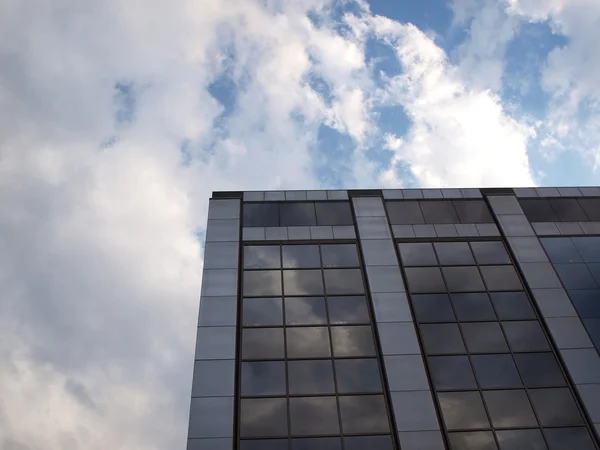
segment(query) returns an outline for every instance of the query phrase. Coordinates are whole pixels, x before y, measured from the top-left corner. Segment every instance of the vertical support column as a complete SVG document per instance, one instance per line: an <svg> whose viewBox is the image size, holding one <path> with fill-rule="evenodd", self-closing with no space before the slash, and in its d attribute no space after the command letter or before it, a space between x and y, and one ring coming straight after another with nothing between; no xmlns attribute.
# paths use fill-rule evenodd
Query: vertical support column
<svg viewBox="0 0 600 450"><path fill-rule="evenodd" d="M445 449L435 408L415 328L409 306L393 240L383 203L381 197L353 197L353 204L358 226L360 247L363 254L372 304L381 347L399 440L402 450L441 450Z"/></svg>
<svg viewBox="0 0 600 450"><path fill-rule="evenodd" d="M205 255L196 346L187 450L232 450L234 446L234 395L237 307L240 236L240 200L234 199L210 200L206 238Z"/></svg>
<svg viewBox="0 0 600 450"><path fill-rule="evenodd" d="M596 430L600 430L600 358L550 261L515 196L504 195L502 196L489 196L488 200L521 270L556 346L587 412L588 416L594 423Z"/></svg>

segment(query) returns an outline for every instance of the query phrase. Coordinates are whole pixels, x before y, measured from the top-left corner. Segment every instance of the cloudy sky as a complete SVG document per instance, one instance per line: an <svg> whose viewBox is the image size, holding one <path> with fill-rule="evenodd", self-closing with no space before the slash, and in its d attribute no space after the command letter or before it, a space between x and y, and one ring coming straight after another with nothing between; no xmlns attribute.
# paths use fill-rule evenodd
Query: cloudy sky
<svg viewBox="0 0 600 450"><path fill-rule="evenodd" d="M305 0L0 0L0 447L4 450L80 449L147 450L183 449L186 437L196 320L202 268L202 238L210 192L216 190L370 187L545 185L600 184L600 53L600 2L594 0Z"/></svg>

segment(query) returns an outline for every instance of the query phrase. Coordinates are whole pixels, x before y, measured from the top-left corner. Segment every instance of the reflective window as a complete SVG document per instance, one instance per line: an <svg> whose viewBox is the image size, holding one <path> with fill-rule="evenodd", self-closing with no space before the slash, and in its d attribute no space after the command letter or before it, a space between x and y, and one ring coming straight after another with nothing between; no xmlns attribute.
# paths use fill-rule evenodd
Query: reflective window
<svg viewBox="0 0 600 450"><path fill-rule="evenodd" d="M244 271L243 276L243 296L279 296L282 294L281 289L281 271Z"/></svg>
<svg viewBox="0 0 600 450"><path fill-rule="evenodd" d="M311 358L330 357L331 353L330 348L328 327L304 327L302 328L286 328L287 354L288 358Z"/></svg>
<svg viewBox="0 0 600 450"><path fill-rule="evenodd" d="M242 330L242 359L284 359L284 350L283 329L279 328L267 328L263 329L257 328L255 329L250 328Z"/></svg>
<svg viewBox="0 0 600 450"><path fill-rule="evenodd" d="M513 266L507 265L502 266L482 266L481 270L484 280L489 291L515 291L523 288L518 276Z"/></svg>
<svg viewBox="0 0 600 450"><path fill-rule="evenodd" d="M415 224L421 224L425 223L418 201L399 201L397 202L391 201L386 202L386 206L390 223L394 225Z"/></svg>
<svg viewBox="0 0 600 450"><path fill-rule="evenodd" d="M459 432L449 433L449 438L452 450L497 450L497 448L492 432L488 431L476 431L474 432Z"/></svg>
<svg viewBox="0 0 600 450"><path fill-rule="evenodd" d="M382 391L381 379L377 359L344 359L335 361L335 368L338 392L343 394L354 393L374 393Z"/></svg>
<svg viewBox="0 0 600 450"><path fill-rule="evenodd" d="M589 220L587 216L576 199L556 198L550 198L549 202L552 208L555 212L559 221L568 221L570 222L585 221Z"/></svg>
<svg viewBox="0 0 600 450"><path fill-rule="evenodd" d="M483 404L480 393L478 392L444 392L438 394L443 418L447 429L451 430L456 429L470 429L485 428L489 427L489 422Z"/></svg>
<svg viewBox="0 0 600 450"><path fill-rule="evenodd" d="M349 202L331 202L315 202L317 225L322 226L350 226L354 224Z"/></svg>
<svg viewBox="0 0 600 450"><path fill-rule="evenodd" d="M488 295L487 293L465 293L461 294L452 294L450 297L454 310L459 321L491 321L496 320L496 316Z"/></svg>
<svg viewBox="0 0 600 450"><path fill-rule="evenodd" d="M338 437L327 437L325 438L297 438L291 440L291 450L342 450L341 439Z"/></svg>
<svg viewBox="0 0 600 450"><path fill-rule="evenodd" d="M533 389L529 390L529 395L535 411L536 412L542 426L562 426L583 424L583 420L572 396L568 388L558 388L554 389L549 388L545 389Z"/></svg>
<svg viewBox="0 0 600 450"><path fill-rule="evenodd" d="M571 240L574 244L582 258L584 262L600 262L600 236L595 236L591 237L587 236L585 237L572 237Z"/></svg>
<svg viewBox="0 0 600 450"><path fill-rule="evenodd" d="M252 440L242 440L240 443L240 450L288 450L288 439L278 439L258 440L254 439Z"/></svg>
<svg viewBox="0 0 600 450"><path fill-rule="evenodd" d="M473 322L461 324L462 330L466 345L469 351L473 353L485 353L508 352L509 350L505 339L501 329L497 322Z"/></svg>
<svg viewBox="0 0 600 450"><path fill-rule="evenodd" d="M439 242L434 244L440 265L471 265L475 264L468 242Z"/></svg>
<svg viewBox="0 0 600 450"><path fill-rule="evenodd" d="M491 299L499 319L502 320L518 320L535 319L536 317L529 300L525 292L495 292L490 294Z"/></svg>
<svg viewBox="0 0 600 450"><path fill-rule="evenodd" d="M241 437L267 436L280 436L287 435L288 431L286 398L260 398L258 399L242 399L240 405L240 433Z"/></svg>
<svg viewBox="0 0 600 450"><path fill-rule="evenodd" d="M440 201L424 201L420 202L421 209L426 223L435 224L439 224L458 223L459 221L454 208L452 201L446 200Z"/></svg>
<svg viewBox="0 0 600 450"><path fill-rule="evenodd" d="M241 362L241 396L258 396L281 395L286 395L285 363L282 361L262 361L258 362Z"/></svg>
<svg viewBox="0 0 600 450"><path fill-rule="evenodd" d="M429 354L444 354L465 353L465 349L458 326L455 324L426 324L420 326L422 337L426 352Z"/></svg>
<svg viewBox="0 0 600 450"><path fill-rule="evenodd" d="M335 434L339 433L339 426L336 401L336 397L299 397L299 398L289 398L290 414L290 430L292 435L306 435Z"/></svg>
<svg viewBox="0 0 600 450"><path fill-rule="evenodd" d="M581 198L577 200L587 216L591 221L600 221L600 198Z"/></svg>
<svg viewBox="0 0 600 450"><path fill-rule="evenodd" d="M502 241L487 241L485 242L471 242L470 245L475 256L477 263L481 265L498 264L510 264L510 259Z"/></svg>
<svg viewBox="0 0 600 450"><path fill-rule="evenodd" d="M359 294L364 294L364 288L361 271L358 269L325 269L323 272L325 281L326 291L328 295Z"/></svg>
<svg viewBox="0 0 600 450"><path fill-rule="evenodd" d="M494 222L490 212L484 200L455 200L453 203L459 219L461 223L492 223Z"/></svg>
<svg viewBox="0 0 600 450"><path fill-rule="evenodd" d="M548 342L538 322L536 321L519 321L517 322L503 322L502 325L507 339L512 351L517 352L549 351L550 349Z"/></svg>
<svg viewBox="0 0 600 450"><path fill-rule="evenodd" d="M600 319L596 318L594 319L583 319L583 322L586 329L591 338L592 342L597 349L600 349Z"/></svg>
<svg viewBox="0 0 600 450"><path fill-rule="evenodd" d="M406 266L434 266L438 264L436 256L431 243L401 243L398 244L403 264Z"/></svg>
<svg viewBox="0 0 600 450"><path fill-rule="evenodd" d="M321 264L318 245L282 245L282 252L283 268L319 268Z"/></svg>
<svg viewBox="0 0 600 450"><path fill-rule="evenodd" d="M430 293L445 292L446 288L439 267L428 267L426 268L406 268L405 271L409 288L414 293Z"/></svg>
<svg viewBox="0 0 600 450"><path fill-rule="evenodd" d="M557 386L565 385L566 383L555 357L551 352L546 353L531 353L515 354L514 358L523 381L527 387L534 387Z"/></svg>
<svg viewBox="0 0 600 450"><path fill-rule="evenodd" d="M289 390L290 395L305 395L330 394L335 393L332 362L331 360L303 360L301 361L288 361L288 368Z"/></svg>
<svg viewBox="0 0 600 450"><path fill-rule="evenodd" d="M547 447L545 443L540 430L538 429L530 429L528 430L501 430L496 432L500 447L500 450L521 450L525 449L532 450L547 450Z"/></svg>
<svg viewBox="0 0 600 450"><path fill-rule="evenodd" d="M587 267L585 263L573 263L569 264L554 264L554 267L565 289L596 289L599 287Z"/></svg>
<svg viewBox="0 0 600 450"><path fill-rule="evenodd" d="M476 376L480 386L483 389L510 388L517 388L522 386L521 380L511 354L499 354L497 355L473 355L471 359Z"/></svg>
<svg viewBox="0 0 600 450"><path fill-rule="evenodd" d="M382 433L389 432L389 424L384 399L382 395L363 395L361 396L340 396L339 401L342 427L344 434L377 433Z"/></svg>
<svg viewBox="0 0 600 450"><path fill-rule="evenodd" d="M286 296L317 295L321 295L324 293L323 288L323 282L322 275L320 270L285 270L283 274L284 292Z"/></svg>
<svg viewBox="0 0 600 450"><path fill-rule="evenodd" d="M543 430L550 450L568 450L572 449L583 450L594 450L597 448L593 442L586 428L578 427L572 428L550 428Z"/></svg>
<svg viewBox="0 0 600 450"><path fill-rule="evenodd" d="M393 450L393 446L391 436L387 435L380 435L378 436L375 435L371 436L348 436L344 437L344 446L345 450L362 450L366 449L389 450Z"/></svg>
<svg viewBox="0 0 600 450"><path fill-rule="evenodd" d="M327 301L329 316L330 324L357 324L368 323L370 322L366 299L364 296L340 296L338 297L328 297Z"/></svg>
<svg viewBox="0 0 600 450"><path fill-rule="evenodd" d="M572 290L568 291L568 294L579 315L583 318L600 318L600 290L597 289L593 290Z"/></svg>
<svg viewBox="0 0 600 450"><path fill-rule="evenodd" d="M452 390L477 389L476 382L467 356L438 356L428 358L429 367L434 386L438 390Z"/></svg>
<svg viewBox="0 0 600 450"><path fill-rule="evenodd" d="M367 326L337 326L331 328L331 335L333 347L333 352L335 357L375 356L375 350L371 327Z"/></svg>
<svg viewBox="0 0 600 450"><path fill-rule="evenodd" d="M541 238L540 240L549 258L552 263L562 263L583 262L581 256L576 247L570 238Z"/></svg>
<svg viewBox="0 0 600 450"><path fill-rule="evenodd" d="M272 202L274 203L243 203L243 218L242 225L245 227L274 227L279 226L279 204Z"/></svg>
<svg viewBox="0 0 600 450"><path fill-rule="evenodd" d="M425 294L421 295L412 295L414 312L418 321L422 323L431 322L452 322L456 321L449 297L447 294Z"/></svg>
<svg viewBox="0 0 600 450"><path fill-rule="evenodd" d="M280 226L312 226L316 225L315 207L313 202L286 202L284 203L280 203L279 207L280 219Z"/></svg>
<svg viewBox="0 0 600 450"><path fill-rule="evenodd" d="M325 301L324 297L287 297L285 300L285 316L287 325L301 325L324 324L328 323L326 314Z"/></svg>
<svg viewBox="0 0 600 450"><path fill-rule="evenodd" d="M442 269L446 283L449 292L476 292L486 290L477 267L475 266L466 266L464 267L443 267Z"/></svg>
<svg viewBox="0 0 600 450"><path fill-rule="evenodd" d="M533 199L520 199L519 202L522 209L530 222L554 222L559 220L558 217L547 199L542 199L537 198Z"/></svg>
<svg viewBox="0 0 600 450"><path fill-rule="evenodd" d="M323 261L323 267L330 268L353 267L359 267L359 262L356 244L334 244L332 245L322 245L321 249Z"/></svg>
<svg viewBox="0 0 600 450"><path fill-rule="evenodd" d="M283 319L282 302L281 298L245 298L242 302L242 320L244 326L279 326L283 325Z"/></svg>
<svg viewBox="0 0 600 450"><path fill-rule="evenodd" d="M530 427L534 427L538 425L532 409L526 394L525 390L495 390L483 392L484 399L488 409L493 426L497 428Z"/></svg>
<svg viewBox="0 0 600 450"><path fill-rule="evenodd" d="M281 268L280 247L274 245L270 246L244 246L244 269L276 269Z"/></svg>

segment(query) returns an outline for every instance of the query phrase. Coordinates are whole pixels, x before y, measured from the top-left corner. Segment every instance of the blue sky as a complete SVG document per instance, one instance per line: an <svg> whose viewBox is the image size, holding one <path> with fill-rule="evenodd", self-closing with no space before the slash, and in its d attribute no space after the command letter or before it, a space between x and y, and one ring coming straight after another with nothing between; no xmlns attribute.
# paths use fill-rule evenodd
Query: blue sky
<svg viewBox="0 0 600 450"><path fill-rule="evenodd" d="M600 55L600 3L596 0L224 0L205 2L185 0L130 2L107 0L88 2L24 0L0 4L0 236L10 236L0 242L0 449L153 449L183 448L186 435L198 301L202 276L203 239L208 201L212 190L288 189L394 187L600 185L597 163L600 159Z"/></svg>

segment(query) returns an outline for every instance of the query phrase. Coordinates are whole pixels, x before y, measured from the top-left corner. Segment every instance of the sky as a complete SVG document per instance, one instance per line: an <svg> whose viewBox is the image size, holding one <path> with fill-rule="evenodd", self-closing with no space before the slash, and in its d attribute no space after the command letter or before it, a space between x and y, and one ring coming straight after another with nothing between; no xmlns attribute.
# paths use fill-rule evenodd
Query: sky
<svg viewBox="0 0 600 450"><path fill-rule="evenodd" d="M70 449L157 450L185 448L203 254L202 243L210 194L213 190L576 185L600 185L600 52L600 3L596 0L173 0L0 0L0 448L7 450Z"/></svg>

